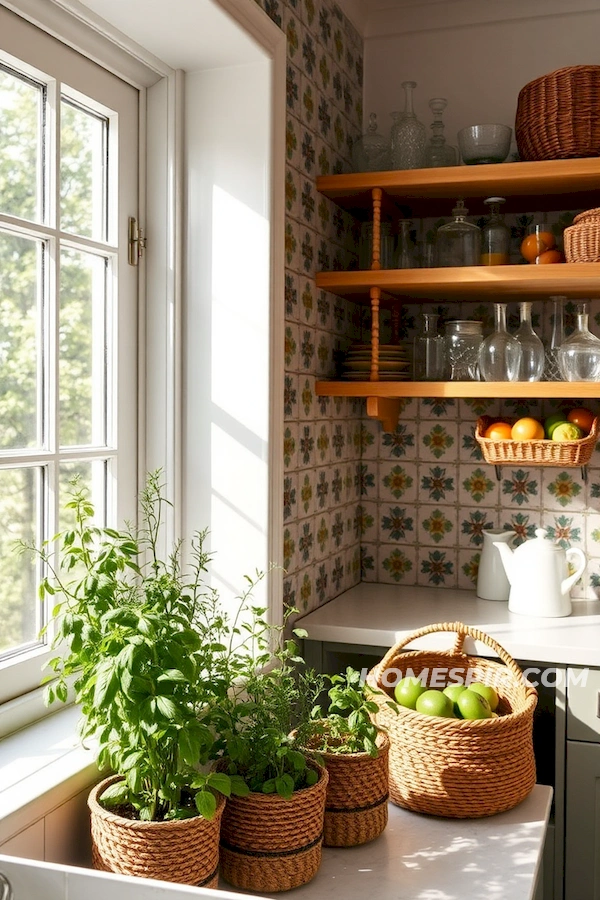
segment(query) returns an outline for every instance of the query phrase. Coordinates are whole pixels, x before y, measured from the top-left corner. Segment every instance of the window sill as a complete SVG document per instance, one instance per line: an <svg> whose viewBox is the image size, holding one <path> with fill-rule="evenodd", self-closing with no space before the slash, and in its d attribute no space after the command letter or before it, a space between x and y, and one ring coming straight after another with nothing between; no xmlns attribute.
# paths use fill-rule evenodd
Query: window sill
<svg viewBox="0 0 600 900"><path fill-rule="evenodd" d="M0 845L97 780L98 772L93 751L82 747L76 730L81 711L72 705L3 739L0 743Z"/></svg>

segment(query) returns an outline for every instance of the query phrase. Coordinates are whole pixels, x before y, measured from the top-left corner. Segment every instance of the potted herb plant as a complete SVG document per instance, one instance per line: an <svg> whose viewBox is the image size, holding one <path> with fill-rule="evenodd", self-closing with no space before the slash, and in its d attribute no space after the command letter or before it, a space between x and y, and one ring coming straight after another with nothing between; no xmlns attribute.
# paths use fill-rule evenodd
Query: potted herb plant
<svg viewBox="0 0 600 900"><path fill-rule="evenodd" d="M327 715L323 718L320 706L313 708L311 719L298 730L298 740L301 745L318 754L329 774L324 825L324 842L326 846L346 847L365 843L379 836L385 828L388 820L388 761L390 744L387 736L374 724L373 717L379 708L372 698L373 691L365 682L358 671L348 667L345 673L328 676L332 687L328 690L329 706Z"/></svg>
<svg viewBox="0 0 600 900"><path fill-rule="evenodd" d="M223 756L221 768L231 776L243 778L250 791L247 796L233 796L228 800L221 824L220 872L231 885L247 890L275 892L297 887L312 879L320 866L326 790L328 778L327 771L299 747L293 732L299 721L306 721L320 690L319 680L299 675L299 666L303 663L294 639L282 640L284 628L269 625L264 618L265 609L251 608L249 619L230 627L231 636L239 635L239 641L222 660L221 676L229 688L226 701L220 704L218 728ZM295 610L286 610L285 621ZM301 637L305 634L297 629L294 636Z"/></svg>
<svg viewBox="0 0 600 900"><path fill-rule="evenodd" d="M37 550L47 570L41 584L41 595L57 596L53 614L57 630L52 644L60 651L51 661L46 690L46 702L67 701L71 681L82 715L80 729L82 740L96 742L99 767L114 773L93 789L90 796L93 861L96 868L188 884L214 886L218 878L219 826L226 796L235 791L248 792L242 780L205 768L215 754L214 707L223 685L209 677L222 650L210 637L211 626L218 617L215 594L206 588L202 579L209 558L203 549L204 532L197 532L191 543L191 564L185 572L181 565L182 545L177 543L167 560L160 559L159 544L165 501L160 472L150 474L140 500L140 527L115 530L94 525L94 510L85 491L74 483L67 507L73 526L58 536L58 562L50 543Z"/></svg>

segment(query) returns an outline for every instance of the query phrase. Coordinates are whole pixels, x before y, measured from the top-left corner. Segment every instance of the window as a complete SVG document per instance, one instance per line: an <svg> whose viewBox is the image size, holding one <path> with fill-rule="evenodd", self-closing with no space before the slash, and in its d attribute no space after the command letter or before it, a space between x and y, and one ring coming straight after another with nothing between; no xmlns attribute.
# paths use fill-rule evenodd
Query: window
<svg viewBox="0 0 600 900"><path fill-rule="evenodd" d="M75 474L88 486L100 521L118 524L134 518L137 477L138 360L137 337L137 270L127 264L127 219L137 213L139 92L69 48L0 7L0 703L38 686L50 636L38 637L48 612L38 599L39 563L16 552L15 541L40 542L66 526L64 506L70 480Z"/></svg>

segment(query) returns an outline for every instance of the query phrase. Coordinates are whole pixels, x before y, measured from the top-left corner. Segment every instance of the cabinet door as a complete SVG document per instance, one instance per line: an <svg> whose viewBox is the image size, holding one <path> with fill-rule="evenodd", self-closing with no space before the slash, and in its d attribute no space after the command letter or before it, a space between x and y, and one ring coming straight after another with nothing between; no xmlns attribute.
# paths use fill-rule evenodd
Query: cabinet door
<svg viewBox="0 0 600 900"><path fill-rule="evenodd" d="M579 669L569 668L567 682L568 705L567 710L567 736L569 740L600 742L600 669Z"/></svg>
<svg viewBox="0 0 600 900"><path fill-rule="evenodd" d="M569 900L600 900L600 744L567 741L566 806L565 877L565 897Z"/></svg>

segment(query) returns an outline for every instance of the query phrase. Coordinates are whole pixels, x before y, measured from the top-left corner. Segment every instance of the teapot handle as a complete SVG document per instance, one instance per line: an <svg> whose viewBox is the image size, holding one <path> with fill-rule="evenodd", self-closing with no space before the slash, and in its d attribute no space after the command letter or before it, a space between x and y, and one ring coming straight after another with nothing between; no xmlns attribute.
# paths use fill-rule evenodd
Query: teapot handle
<svg viewBox="0 0 600 900"><path fill-rule="evenodd" d="M566 594L577 581L583 573L587 565L587 560L582 550L577 547L570 547L566 552L567 563L571 561L571 557L579 557L579 566L577 567L575 572L564 580L561 586L561 590L563 594Z"/></svg>

